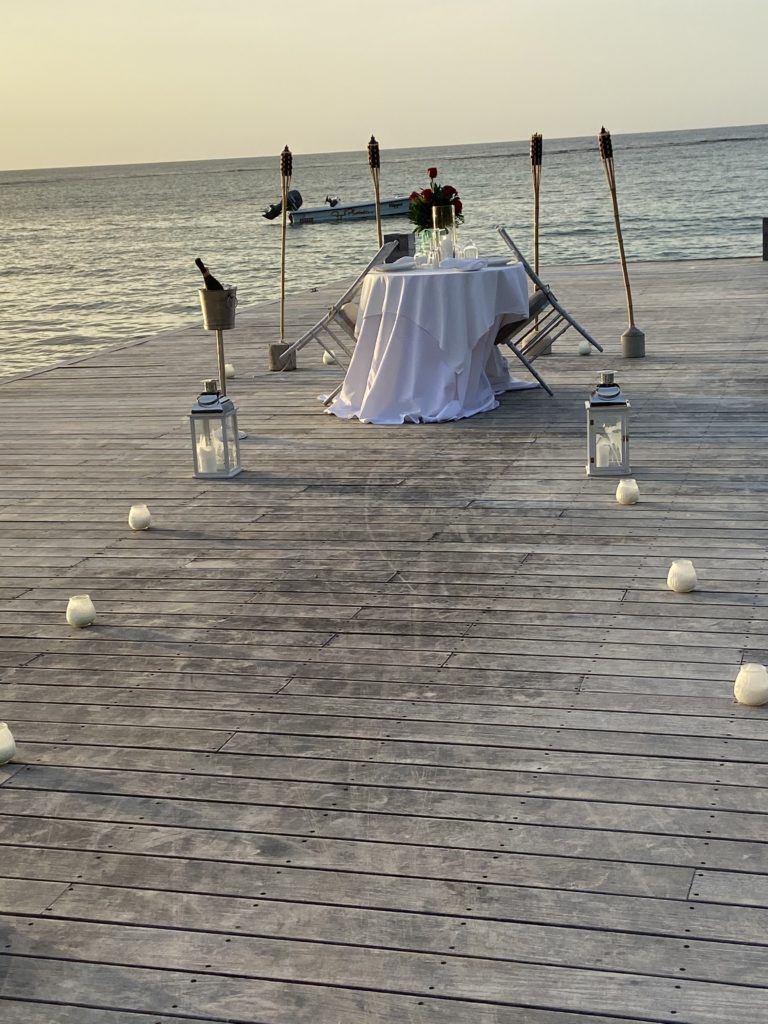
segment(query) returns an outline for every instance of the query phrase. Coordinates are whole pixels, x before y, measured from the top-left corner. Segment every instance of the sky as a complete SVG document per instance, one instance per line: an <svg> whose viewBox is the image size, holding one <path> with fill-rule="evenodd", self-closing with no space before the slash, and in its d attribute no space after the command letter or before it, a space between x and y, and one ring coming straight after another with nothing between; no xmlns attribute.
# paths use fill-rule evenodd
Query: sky
<svg viewBox="0 0 768 1024"><path fill-rule="evenodd" d="M603 123L613 134L767 123L768 117L764 71L768 16L765 0L225 0L0 0L3 58L0 62L0 170L277 155L287 143L295 154L363 149L372 133L384 149L527 139L535 130L550 138L595 135Z"/></svg>

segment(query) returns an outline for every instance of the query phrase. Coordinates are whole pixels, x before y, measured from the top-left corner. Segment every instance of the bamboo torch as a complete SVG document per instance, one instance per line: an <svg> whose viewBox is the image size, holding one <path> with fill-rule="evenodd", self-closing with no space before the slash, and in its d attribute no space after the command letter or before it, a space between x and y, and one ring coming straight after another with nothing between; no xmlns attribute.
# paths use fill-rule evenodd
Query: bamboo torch
<svg viewBox="0 0 768 1024"><path fill-rule="evenodd" d="M379 249L383 244L383 238L381 220L380 191L380 155L379 144L372 134L368 146L368 156L370 169L374 187L375 209Z"/></svg>
<svg viewBox="0 0 768 1024"><path fill-rule="evenodd" d="M543 148L542 134L535 133L531 136L530 145L530 151L534 201L533 242L534 269L538 276L539 270L539 223L540 201L540 188Z"/></svg>
<svg viewBox="0 0 768 1024"><path fill-rule="evenodd" d="M281 260L281 296L280 319L280 340L283 344L285 337L285 276L286 254L286 241L288 202L288 193L292 172L292 154L287 144L281 154L280 167L281 179L282 215Z"/></svg>
<svg viewBox="0 0 768 1024"><path fill-rule="evenodd" d="M603 126L598 137L599 148L612 199L614 218L626 296L629 325L627 330L621 337L623 355L628 358L644 357L645 353L645 335L635 324L632 298L622 233L620 223L617 195L612 143L610 134Z"/></svg>

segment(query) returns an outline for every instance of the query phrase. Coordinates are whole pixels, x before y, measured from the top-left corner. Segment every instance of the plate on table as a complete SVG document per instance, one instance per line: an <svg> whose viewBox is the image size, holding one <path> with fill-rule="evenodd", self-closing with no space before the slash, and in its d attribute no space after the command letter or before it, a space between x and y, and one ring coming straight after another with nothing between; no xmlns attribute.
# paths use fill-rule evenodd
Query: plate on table
<svg viewBox="0 0 768 1024"><path fill-rule="evenodd" d="M480 258L485 262L488 267L497 267L509 265L510 261L510 256L484 256Z"/></svg>

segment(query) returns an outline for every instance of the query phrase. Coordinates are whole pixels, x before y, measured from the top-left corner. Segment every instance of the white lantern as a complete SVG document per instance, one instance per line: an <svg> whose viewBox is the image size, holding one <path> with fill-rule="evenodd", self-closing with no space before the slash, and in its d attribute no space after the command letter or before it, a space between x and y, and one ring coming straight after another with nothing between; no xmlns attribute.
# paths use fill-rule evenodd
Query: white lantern
<svg viewBox="0 0 768 1024"><path fill-rule="evenodd" d="M147 504L131 505L128 516L128 524L131 529L137 531L145 530L149 528L151 524L151 514Z"/></svg>
<svg viewBox="0 0 768 1024"><path fill-rule="evenodd" d="M672 561L668 572L667 581L668 588L675 592L680 593L688 593L694 590L697 585L697 575L692 560L682 559Z"/></svg>
<svg viewBox="0 0 768 1024"><path fill-rule="evenodd" d="M12 759L16 752L16 746L15 741L10 729L5 722L0 722L0 765L4 764Z"/></svg>
<svg viewBox="0 0 768 1024"><path fill-rule="evenodd" d="M204 389L193 406L189 419L191 431L194 477L206 479L227 479L241 473L237 411L234 403L220 392L217 380L207 380L203 382Z"/></svg>
<svg viewBox="0 0 768 1024"><path fill-rule="evenodd" d="M93 623L96 617L96 611L91 599L87 593L82 595L73 595L69 599L66 611L66 619L69 625L78 628L83 628Z"/></svg>
<svg viewBox="0 0 768 1024"><path fill-rule="evenodd" d="M741 666L736 678L734 688L734 696L739 703L751 706L759 706L768 703L768 671L764 665L756 663L746 663Z"/></svg>
<svg viewBox="0 0 768 1024"><path fill-rule="evenodd" d="M613 371L601 371L599 383L586 403L588 462L586 468L587 475L624 476L630 472L629 455L628 412L630 405L615 382Z"/></svg>

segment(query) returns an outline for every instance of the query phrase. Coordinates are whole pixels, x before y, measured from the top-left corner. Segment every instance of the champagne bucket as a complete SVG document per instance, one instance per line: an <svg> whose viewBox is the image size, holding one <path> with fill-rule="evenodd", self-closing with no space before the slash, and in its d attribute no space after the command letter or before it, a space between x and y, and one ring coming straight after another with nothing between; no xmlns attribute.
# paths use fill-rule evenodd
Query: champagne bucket
<svg viewBox="0 0 768 1024"><path fill-rule="evenodd" d="M233 329L235 325L235 309L237 304L236 287L231 287L220 290L211 290L203 288L198 290L203 319L203 325L205 330L226 330Z"/></svg>

